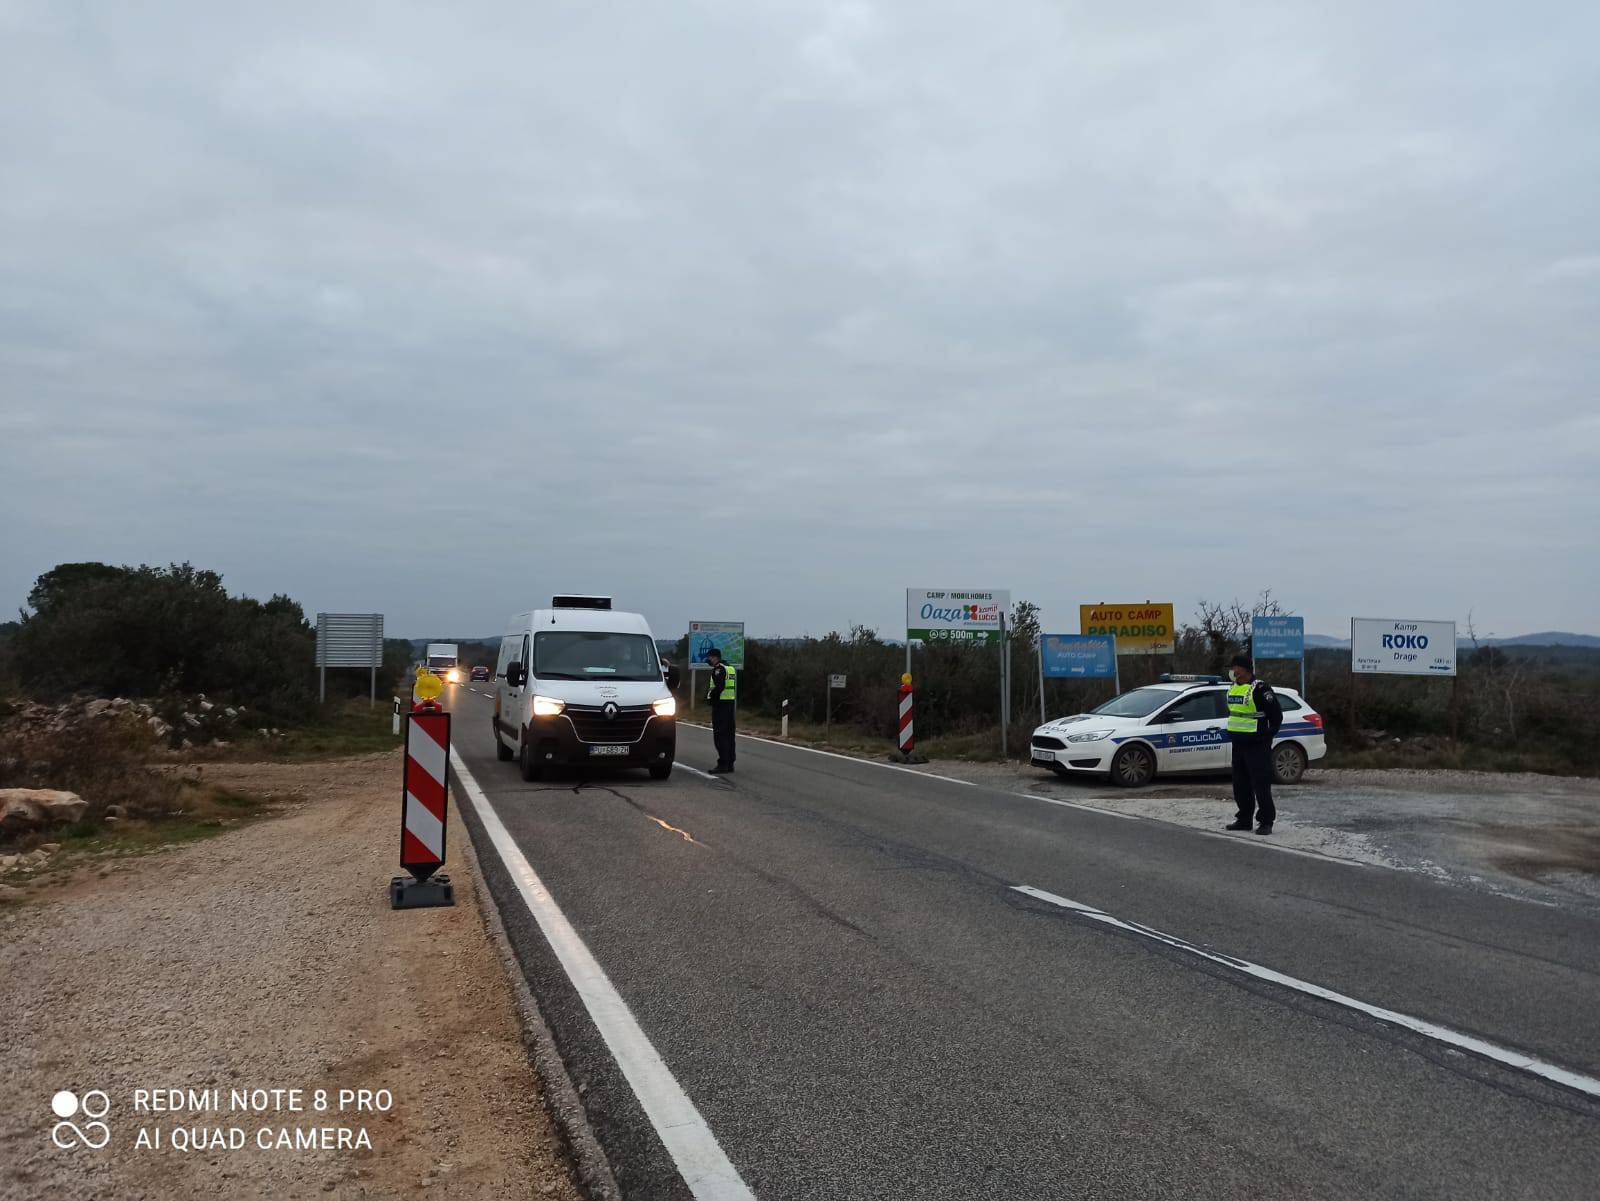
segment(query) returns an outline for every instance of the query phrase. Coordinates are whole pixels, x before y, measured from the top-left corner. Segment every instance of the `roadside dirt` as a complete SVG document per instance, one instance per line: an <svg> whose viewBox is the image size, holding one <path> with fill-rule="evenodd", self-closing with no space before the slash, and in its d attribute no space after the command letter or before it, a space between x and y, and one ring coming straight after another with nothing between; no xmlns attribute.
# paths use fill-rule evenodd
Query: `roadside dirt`
<svg viewBox="0 0 1600 1201"><path fill-rule="evenodd" d="M0 1095L0 1198L252 1198L578 1198L562 1148L528 1059L503 966L485 932L477 889L456 848L449 855L456 907L396 912L388 908L387 883L397 871L399 755L389 753L315 763L207 764L205 778L244 792L274 796L283 814L195 844L76 873L57 886L29 889L29 903L0 905L0 1012L5 1013L7 1087ZM110 1143L100 1150L52 1144L52 1096L62 1089L108 1094ZM218 1111L138 1112L137 1089L219 1091ZM326 1128L364 1131L370 1148L274 1148L278 1135ZM303 1110L240 1111L230 1105L232 1090L302 1089ZM318 1089L337 1107L338 1089L390 1090L388 1112L316 1111ZM209 1143L237 1127L244 1147L175 1150L172 1135L181 1128ZM460 849L467 837L452 808L449 846ZM137 1147L140 1130L162 1137L158 1148Z"/></svg>

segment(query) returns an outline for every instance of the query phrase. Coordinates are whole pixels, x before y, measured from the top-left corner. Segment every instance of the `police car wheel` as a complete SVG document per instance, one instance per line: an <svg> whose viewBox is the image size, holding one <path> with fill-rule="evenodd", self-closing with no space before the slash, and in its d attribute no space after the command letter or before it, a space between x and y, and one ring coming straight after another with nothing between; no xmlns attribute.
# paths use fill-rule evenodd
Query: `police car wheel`
<svg viewBox="0 0 1600 1201"><path fill-rule="evenodd" d="M1307 765L1307 758L1304 750L1295 744L1285 743L1274 749L1272 762L1275 783L1286 785L1295 784L1303 778Z"/></svg>
<svg viewBox="0 0 1600 1201"><path fill-rule="evenodd" d="M501 736L497 724L493 729L497 758L500 762L507 762L513 759L514 753L505 743Z"/></svg>
<svg viewBox="0 0 1600 1201"><path fill-rule="evenodd" d="M1132 788L1141 787L1149 783L1155 774L1156 765L1154 755L1148 748L1135 744L1131 744L1121 749L1113 759L1110 770L1112 781L1119 786Z"/></svg>

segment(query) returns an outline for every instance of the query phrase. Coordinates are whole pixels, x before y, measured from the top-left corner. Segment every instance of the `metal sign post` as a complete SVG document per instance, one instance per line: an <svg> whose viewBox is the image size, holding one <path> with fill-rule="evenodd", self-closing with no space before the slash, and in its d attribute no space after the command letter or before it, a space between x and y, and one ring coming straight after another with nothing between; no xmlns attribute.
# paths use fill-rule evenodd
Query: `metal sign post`
<svg viewBox="0 0 1600 1201"><path fill-rule="evenodd" d="M1000 672L1001 704L1000 708L1002 761L1004 761L1009 752L1008 736L1009 698L1009 665L1008 642L1006 634L1006 615L1002 609L999 615L1000 647Z"/></svg>
<svg viewBox="0 0 1600 1201"><path fill-rule="evenodd" d="M383 614L317 613L315 662L319 669L319 702L326 703L326 668L331 667L364 667L370 670L370 705L376 706L376 673L383 660Z"/></svg>
<svg viewBox="0 0 1600 1201"><path fill-rule="evenodd" d="M833 690L846 688L847 676L843 674L830 674L827 682L826 695L825 740L831 737L831 703Z"/></svg>

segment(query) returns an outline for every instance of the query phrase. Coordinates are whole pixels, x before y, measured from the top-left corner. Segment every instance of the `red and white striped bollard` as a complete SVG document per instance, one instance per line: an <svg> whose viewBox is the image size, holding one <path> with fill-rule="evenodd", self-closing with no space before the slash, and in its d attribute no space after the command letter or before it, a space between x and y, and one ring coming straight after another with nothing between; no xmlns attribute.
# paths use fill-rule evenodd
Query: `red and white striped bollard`
<svg viewBox="0 0 1600 1201"><path fill-rule="evenodd" d="M912 677L908 672L901 676L901 685L898 691L899 702L898 735L898 747L903 756L908 759L914 747L913 706Z"/></svg>

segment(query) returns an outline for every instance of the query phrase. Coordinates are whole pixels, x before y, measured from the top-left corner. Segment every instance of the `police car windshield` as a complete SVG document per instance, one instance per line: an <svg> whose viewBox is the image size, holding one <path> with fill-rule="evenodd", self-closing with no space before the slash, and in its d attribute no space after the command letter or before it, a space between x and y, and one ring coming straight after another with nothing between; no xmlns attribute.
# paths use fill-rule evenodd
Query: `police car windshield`
<svg viewBox="0 0 1600 1201"><path fill-rule="evenodd" d="M1140 688L1118 696L1091 711L1097 715L1133 718L1148 716L1162 705L1174 699L1179 694L1170 689L1154 688Z"/></svg>
<svg viewBox="0 0 1600 1201"><path fill-rule="evenodd" d="M546 631L535 634L533 676L548 679L593 679L660 682L662 675L652 640L648 635L605 632Z"/></svg>

